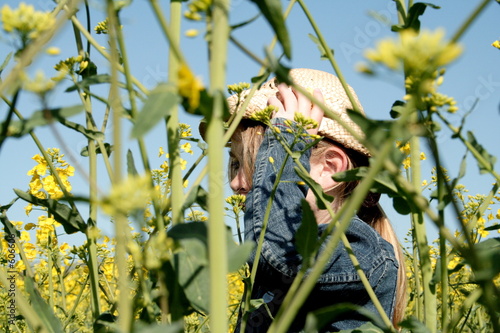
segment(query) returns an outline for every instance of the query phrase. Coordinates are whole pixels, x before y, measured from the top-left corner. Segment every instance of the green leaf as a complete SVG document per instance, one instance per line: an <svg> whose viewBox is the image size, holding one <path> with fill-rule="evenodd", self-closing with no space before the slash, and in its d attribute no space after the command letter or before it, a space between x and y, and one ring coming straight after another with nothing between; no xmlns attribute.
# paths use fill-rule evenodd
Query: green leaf
<svg viewBox="0 0 500 333"><path fill-rule="evenodd" d="M373 322L368 322L355 329L349 330L342 330L338 332L353 333L363 332L380 333L385 331L380 328L385 326L378 315L367 309L366 308L349 303L343 303L325 307L309 313L306 318L306 323L304 329L305 333L309 333L321 331L322 332L326 325L332 322L337 318L346 314L356 312L361 319L371 320Z"/></svg>
<svg viewBox="0 0 500 333"><path fill-rule="evenodd" d="M420 23L419 17L424 14L426 8L429 7L436 9L439 9L440 7L430 3L425 3L417 2L412 5L409 10L409 14L407 20L405 24L406 28L410 28L418 32L420 29L421 21Z"/></svg>
<svg viewBox="0 0 500 333"><path fill-rule="evenodd" d="M57 120L63 125L76 131L81 133L89 139L92 140L99 141L103 141L104 139L104 135L105 134L100 131L96 131L89 129L88 129L84 126L70 121L64 118L61 118Z"/></svg>
<svg viewBox="0 0 500 333"><path fill-rule="evenodd" d="M150 130L160 121L166 117L168 117L174 108L180 101L180 99L177 93L177 89L173 84L165 83L161 83L153 90L152 90L141 111L138 115L131 133L132 138L138 138L143 136Z"/></svg>
<svg viewBox="0 0 500 333"><path fill-rule="evenodd" d="M79 87L81 90L87 90L90 85L93 85L105 83L110 83L111 81L111 76L108 74L100 74L96 75L90 76L78 82L74 85L69 87L64 91L69 92L76 91Z"/></svg>
<svg viewBox="0 0 500 333"><path fill-rule="evenodd" d="M313 212L310 206L304 198L302 201L302 221L295 235L295 243L298 253L302 256L304 266L310 267L313 263L315 256L318 240L318 226Z"/></svg>
<svg viewBox="0 0 500 333"><path fill-rule="evenodd" d="M208 256L208 252L207 225L202 222L190 222L192 223L179 224L172 227L168 232L168 236L175 240L179 244L179 248L175 253L172 268L177 276L178 284L182 289L189 303L197 310L206 313L209 311L209 278L208 269L209 265ZM241 245L236 244L232 236L230 228L228 228L225 236L228 253L228 269L230 273L238 270L245 263L254 247L254 242L247 242Z"/></svg>
<svg viewBox="0 0 500 333"><path fill-rule="evenodd" d="M12 223L10 221L7 216L3 211L3 208L2 211L0 214L0 221L4 226L4 230L7 236L8 235L13 235L18 237L18 239L21 235L20 231L16 229Z"/></svg>
<svg viewBox="0 0 500 333"><path fill-rule="evenodd" d="M7 136L20 137L28 133L38 126L43 126L51 123L55 120L60 121L65 121L65 119L76 114L80 113L83 109L83 105L77 105L75 106L60 108L51 109L39 111L34 112L30 118L22 120L12 121L9 126ZM3 122L0 126L1 129L4 123Z"/></svg>
<svg viewBox="0 0 500 333"><path fill-rule="evenodd" d="M406 200L402 197L394 197L393 200L393 206L396 211L400 214L403 215L407 215L411 213L412 209L407 200Z"/></svg>
<svg viewBox="0 0 500 333"><path fill-rule="evenodd" d="M32 278L25 276L24 283L26 291L30 298L32 308L33 308L38 315L45 328L47 332L51 332L55 333L59 332L63 332L61 323L58 319L53 312L51 307L47 304L38 291L35 287Z"/></svg>
<svg viewBox="0 0 500 333"><path fill-rule="evenodd" d="M394 126L396 125L395 121L387 121L375 120L369 119L360 113L352 110L347 110L349 117L358 125L365 135L369 140L369 144L374 147L380 147L386 142L390 135L399 138L400 141L406 141L411 135L407 129L402 126Z"/></svg>
<svg viewBox="0 0 500 333"><path fill-rule="evenodd" d="M253 22L259 18L260 16L260 14L258 14L253 17L247 20L237 24L231 26L231 31L236 30L239 28L241 28Z"/></svg>
<svg viewBox="0 0 500 333"><path fill-rule="evenodd" d="M400 117L402 115L401 114L405 113L406 109L406 102L400 100L396 100L393 104L390 111L390 115L392 119L396 119Z"/></svg>
<svg viewBox="0 0 500 333"><path fill-rule="evenodd" d="M255 242L247 241L239 245L235 242L230 228L228 228L227 235L227 242L228 264L228 272L234 272L240 269L242 266L248 259L251 253L255 246Z"/></svg>
<svg viewBox="0 0 500 333"><path fill-rule="evenodd" d="M180 246L174 256L172 265L177 275L178 282L184 291L185 295L193 307L197 310L205 313L209 313L209 299L210 295L209 290L208 255L207 244L207 229L205 223L199 222L191 222L193 223L180 224L176 225L169 230L168 236L178 242Z"/></svg>
<svg viewBox="0 0 500 333"><path fill-rule="evenodd" d="M500 238L492 238L475 244L474 246L476 253L477 262L473 263L468 262L473 267L481 267L473 272L477 280L491 280L495 278L500 272Z"/></svg>
<svg viewBox="0 0 500 333"><path fill-rule="evenodd" d="M203 210L208 210L207 202L208 194L203 188L202 186L198 185L197 187L192 189L189 193L188 197L184 200L183 209L183 210L187 209L196 202Z"/></svg>
<svg viewBox="0 0 500 333"><path fill-rule="evenodd" d="M499 230L500 228L500 224L496 224L498 225L494 225L484 228L484 230L488 231Z"/></svg>
<svg viewBox="0 0 500 333"><path fill-rule="evenodd" d="M278 40L282 45L285 56L290 59L291 57L291 46L289 37L288 32L285 25L285 21L281 4L281 0L252 0L258 7L260 11L264 16L273 29L276 35Z"/></svg>
<svg viewBox="0 0 500 333"><path fill-rule="evenodd" d="M0 76L1 74L9 62L13 54L11 51L6 57L3 62L0 66Z"/></svg>
<svg viewBox="0 0 500 333"><path fill-rule="evenodd" d="M169 324L148 324L138 321L134 323L134 327L133 332L138 333L180 333L184 332L184 321L180 320Z"/></svg>
<svg viewBox="0 0 500 333"><path fill-rule="evenodd" d="M60 223L61 223L66 233L71 234L79 231L84 232L87 226L85 222L77 210L72 208L53 199L41 199L34 196L18 189L14 189L14 191L18 197L26 201L35 205L42 206L47 208L49 213L53 215L55 220Z"/></svg>
<svg viewBox="0 0 500 333"><path fill-rule="evenodd" d="M391 30L396 32L407 29L412 29L419 33L421 23L419 17L424 13L426 8L429 7L436 9L440 9L440 7L430 3L417 2L413 4L410 8L408 12L408 16L404 17L404 25L396 25L392 26ZM404 11L404 8L400 10L399 5L397 10Z"/></svg>
<svg viewBox="0 0 500 333"><path fill-rule="evenodd" d="M312 177L307 173L302 172L299 168L295 166L294 168L297 174L309 187L313 192L315 194L316 200L317 205L319 209L326 209L325 201L326 202L330 203L335 199L331 196L324 193L322 187L312 179Z"/></svg>
<svg viewBox="0 0 500 333"><path fill-rule="evenodd" d="M104 143L104 147L106 151L108 157L110 156L114 148L115 147L108 143ZM88 146L84 146L86 147L83 147L80 153L81 156L88 157L89 155ZM96 145L95 149L95 153L98 154L102 154L101 147L98 145Z"/></svg>
<svg viewBox="0 0 500 333"><path fill-rule="evenodd" d="M127 152L127 171L129 175L138 175L137 169L136 169L133 155L130 149Z"/></svg>
<svg viewBox="0 0 500 333"><path fill-rule="evenodd" d="M417 318L413 317L409 317L399 324L401 328L405 328L409 330L410 332L415 333L430 333L430 330L426 327L424 323L420 322Z"/></svg>
<svg viewBox="0 0 500 333"><path fill-rule="evenodd" d="M371 189L373 192L389 194L387 195L391 196L399 196L398 189L391 175L387 172L380 172L374 179ZM341 182L352 181L359 181L365 178L368 173L369 167L359 167L334 174L332 178L337 181Z"/></svg>
<svg viewBox="0 0 500 333"><path fill-rule="evenodd" d="M410 205L412 198L407 199L403 197L400 190L390 174L386 171L382 171L374 177L370 191L377 193L386 194L392 198L393 198L393 206L397 212L403 215L409 214L413 208L418 209ZM338 173L333 176L333 179L337 181L358 181L363 179L368 174L368 167L360 167L357 168Z"/></svg>
<svg viewBox="0 0 500 333"><path fill-rule="evenodd" d="M308 34L309 38L316 44L319 50L321 58L325 60L328 59L327 53L325 49L317 37L311 34ZM334 50L332 48L331 50L331 54L334 54Z"/></svg>
<svg viewBox="0 0 500 333"><path fill-rule="evenodd" d="M478 161L477 160L480 173L488 173L493 171L494 169L494 165L496 162L496 157L488 153L481 144L478 143L474 135L471 131L467 131L467 140L481 156L485 161L486 165Z"/></svg>

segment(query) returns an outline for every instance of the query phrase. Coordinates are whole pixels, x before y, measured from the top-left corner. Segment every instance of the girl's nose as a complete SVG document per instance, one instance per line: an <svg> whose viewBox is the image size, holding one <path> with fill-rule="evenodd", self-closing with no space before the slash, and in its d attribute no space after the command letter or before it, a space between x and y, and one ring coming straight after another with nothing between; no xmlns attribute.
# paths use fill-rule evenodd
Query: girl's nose
<svg viewBox="0 0 500 333"><path fill-rule="evenodd" d="M230 183L230 186L233 191L237 194L241 194L246 195L249 191L250 190L244 174L240 169L233 179Z"/></svg>

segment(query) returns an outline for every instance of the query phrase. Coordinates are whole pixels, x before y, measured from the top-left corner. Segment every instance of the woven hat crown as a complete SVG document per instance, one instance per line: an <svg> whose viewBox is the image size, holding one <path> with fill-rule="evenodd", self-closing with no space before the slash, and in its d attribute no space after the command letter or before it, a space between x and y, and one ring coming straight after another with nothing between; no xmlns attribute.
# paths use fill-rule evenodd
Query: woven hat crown
<svg viewBox="0 0 500 333"><path fill-rule="evenodd" d="M321 90L325 101L325 105L333 112L337 114L342 121L356 132L360 137L364 137L364 134L359 127L350 118L347 113L347 109L354 109L340 81L335 75L319 70L298 68L290 70L289 75L294 83L304 88L312 91L317 88ZM349 148L369 156L369 151L342 126L336 121L330 118L324 117L318 130L318 134L339 143L345 147ZM243 118L249 118L255 112L264 109L267 105L268 99L278 93L277 85L279 84L277 78L272 78L261 86L261 87L252 97L245 110ZM248 91L244 91L239 99L237 95L229 96L228 101L229 109L232 114L239 109L248 94ZM353 89L349 85L349 89L360 111L364 115L363 109Z"/></svg>

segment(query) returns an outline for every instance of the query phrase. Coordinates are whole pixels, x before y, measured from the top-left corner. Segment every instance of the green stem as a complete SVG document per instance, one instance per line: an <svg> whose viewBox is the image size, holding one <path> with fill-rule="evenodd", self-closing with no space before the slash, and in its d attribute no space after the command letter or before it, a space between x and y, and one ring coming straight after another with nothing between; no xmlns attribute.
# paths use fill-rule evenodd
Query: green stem
<svg viewBox="0 0 500 333"><path fill-rule="evenodd" d="M171 180L171 189L170 198L172 213L172 223L177 224L183 222L183 183L180 159L180 154L179 109L177 104L171 111L170 115L166 120L166 124L168 147L170 163L169 176ZM179 48L181 31L182 3L175 0L170 3L170 25L171 33L169 36L170 45L169 52L168 80L173 84L178 85L178 72L181 65ZM167 32L168 28L163 31Z"/></svg>
<svg viewBox="0 0 500 333"><path fill-rule="evenodd" d="M180 63L186 63L182 54L180 47L180 23L181 15L179 6L181 5L180 1L176 0L171 0L171 11L172 9L176 12L171 12L171 27L169 27L157 0L150 0L150 3L153 9L153 11L162 29L163 33L167 40L170 46L169 53L169 58L174 58ZM175 74L177 75L177 71Z"/></svg>
<svg viewBox="0 0 500 333"><path fill-rule="evenodd" d="M102 47L83 26L75 16L71 16L71 20L74 25L79 29L82 34L88 41L107 61L112 62L112 55L108 54ZM134 77L131 77L131 80L136 87L145 95L149 95L149 90L138 80ZM116 66L118 72L124 73L125 71L123 67L118 63L114 65Z"/></svg>
<svg viewBox="0 0 500 333"><path fill-rule="evenodd" d="M327 43L315 21L312 15L306 6L304 0L297 0L317 36L324 51L344 89L352 105L353 110L357 112L361 112L360 108L347 84L345 79L335 59L332 51L329 47Z"/></svg>
<svg viewBox="0 0 500 333"><path fill-rule="evenodd" d="M113 160L115 169L114 176L114 181L117 185L122 179L122 155L121 138L122 134L121 123L121 117L123 110L120 100L118 85L118 72L119 56L117 46L117 31L119 27L113 0L107 0L107 14L109 22L109 41L111 52L110 62L111 69L110 103L112 110L113 132L114 156ZM115 217L116 253L115 258L118 274L118 288L119 292L118 303L118 311L119 315L118 322L119 329L123 332L130 332L133 318L132 309L132 301L130 297L126 246L129 240L129 227L127 219L123 214L117 214Z"/></svg>
<svg viewBox="0 0 500 333"><path fill-rule="evenodd" d="M36 311L25 297L23 292L16 292L14 297L15 297L16 310L20 313L25 320L29 327L37 327L41 331L51 332L50 327L48 327L46 322L41 318L40 314ZM3 286L10 286L10 283L8 279L9 274L5 271L5 267L0 267L0 284Z"/></svg>
<svg viewBox="0 0 500 333"><path fill-rule="evenodd" d="M211 330L215 332L226 332L228 327L227 314L227 250L224 236L227 228L224 223L224 182L225 175L223 171L224 167L223 163L224 159L223 153L225 144L222 140L224 135L223 128L223 112L226 71L227 51L227 42L229 38L229 22L228 17L230 0L213 0L213 24L212 39L210 45L210 81L211 93L214 98L212 115L207 128L208 156L208 176L209 188L208 205L210 216L210 222L208 230L210 290L211 294L210 300Z"/></svg>
<svg viewBox="0 0 500 333"><path fill-rule="evenodd" d="M48 274L49 300L49 305L51 309L51 311L54 311L54 299L55 301L54 292L54 286L52 273L53 265L53 260L52 255L49 248L47 248L47 264ZM51 242L51 238L49 235L49 245Z"/></svg>
<svg viewBox="0 0 500 333"><path fill-rule="evenodd" d="M63 328L66 328L73 320L73 316L76 311L77 308L80 304L80 300L85 290L85 287L89 280L89 276L88 275L85 281L81 286L80 290L74 302L74 304L72 308L69 312L64 323L63 324Z"/></svg>
<svg viewBox="0 0 500 333"><path fill-rule="evenodd" d="M424 318L423 317L423 311L424 307L423 302L423 298L421 294L421 279L420 275L418 253L418 249L414 227L411 228L412 236L412 247L414 278L415 284L414 288L416 309L416 317L419 321L423 322Z"/></svg>
<svg viewBox="0 0 500 333"><path fill-rule="evenodd" d="M471 14L464 22L455 33L452 38L451 37L450 43L456 43L462 36L465 32L472 24L477 18L479 15L486 7L489 3L493 3L493 0L483 0L476 8Z"/></svg>
<svg viewBox="0 0 500 333"><path fill-rule="evenodd" d="M420 271L422 275L422 282L424 302L424 322L431 332L436 332L437 316L435 286L432 277L432 268L430 259L430 255L423 212L412 212L412 225L415 231L417 246L419 257ZM414 136L410 140L410 158L411 178L411 182L416 190L418 195L420 195L421 179L421 170L420 155L421 153L419 137ZM411 119L416 124L418 115L415 111L411 114Z"/></svg>

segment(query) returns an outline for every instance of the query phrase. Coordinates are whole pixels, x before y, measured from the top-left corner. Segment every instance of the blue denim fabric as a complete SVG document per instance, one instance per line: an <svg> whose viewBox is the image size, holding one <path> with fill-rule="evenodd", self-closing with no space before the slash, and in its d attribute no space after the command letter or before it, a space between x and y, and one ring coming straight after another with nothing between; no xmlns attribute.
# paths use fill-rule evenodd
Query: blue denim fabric
<svg viewBox="0 0 500 333"><path fill-rule="evenodd" d="M301 265L301 256L297 253L294 243L294 236L301 223L302 214L301 203L308 190L294 171L292 158L288 158L273 203L264 241L252 298L263 298L273 316L276 314L283 299ZM375 292L389 317L392 318L395 296L398 266L392 246L382 238L375 230L355 216L346 231L346 235L361 266ZM307 313L324 307L347 302L355 304L377 313L344 247L341 243L335 251L314 289L296 317L289 332L301 332ZM252 189L246 198L245 227L245 239L257 242L261 231L267 204L272 188L277 176L277 171L283 164L287 153L268 128L257 156ZM272 320L264 305L251 313L247 325L246 332L266 332ZM356 313L351 312L330 323L322 332L333 332L344 329L353 329L363 324L365 320ZM272 120L290 144L293 139L293 134L288 134L282 118ZM300 158L301 163L309 170L310 151L306 151ZM299 142L293 147L293 151L301 151L305 148L306 142ZM319 225L319 236L323 232L327 225ZM255 253L249 260L250 265L254 263ZM270 155L274 160L274 165L269 162Z"/></svg>

